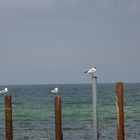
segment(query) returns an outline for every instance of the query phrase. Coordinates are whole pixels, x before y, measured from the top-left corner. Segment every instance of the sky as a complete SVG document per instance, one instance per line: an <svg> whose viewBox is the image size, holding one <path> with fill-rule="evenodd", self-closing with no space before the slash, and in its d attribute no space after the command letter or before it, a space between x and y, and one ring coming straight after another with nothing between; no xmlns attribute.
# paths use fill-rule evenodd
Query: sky
<svg viewBox="0 0 140 140"><path fill-rule="evenodd" d="M81 83L91 83L91 76L82 73L95 65L97 69L98 83L113 83L118 81L125 82L140 82L140 6L140 0L62 0L0 0L0 85L31 84L58 84Z"/></svg>

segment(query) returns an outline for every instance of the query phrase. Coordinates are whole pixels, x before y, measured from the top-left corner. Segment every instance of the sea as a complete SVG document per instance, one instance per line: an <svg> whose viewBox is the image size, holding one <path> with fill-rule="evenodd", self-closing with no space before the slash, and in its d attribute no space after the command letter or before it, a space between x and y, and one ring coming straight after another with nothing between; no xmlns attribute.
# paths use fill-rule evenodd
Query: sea
<svg viewBox="0 0 140 140"><path fill-rule="evenodd" d="M0 86L0 90L8 86L9 91L6 96L12 96L12 108L13 130L13 140L55 140L55 124L54 105L54 101L55 95L49 93L50 90L58 86L59 90L58 96L61 96L62 126L63 140L94 140L94 133L93 110L92 84L53 84L51 85L16 85ZM98 116L99 128L100 140L117 140L117 131L116 108L115 85L110 83L103 84L97 84ZM125 136L125 140L140 140L140 83L124 83L124 114ZM0 140L5 140L5 95L0 95Z"/></svg>

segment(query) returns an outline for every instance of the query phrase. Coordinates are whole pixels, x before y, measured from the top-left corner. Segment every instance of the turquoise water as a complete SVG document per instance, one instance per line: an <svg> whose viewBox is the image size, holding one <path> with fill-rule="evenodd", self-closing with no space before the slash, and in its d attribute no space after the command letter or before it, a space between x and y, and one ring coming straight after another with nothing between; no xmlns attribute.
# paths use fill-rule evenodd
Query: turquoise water
<svg viewBox="0 0 140 140"><path fill-rule="evenodd" d="M57 86L60 90L60 94L62 102L62 118L63 136L64 140L93 140L93 121L92 105L92 101L91 84L67 84L65 85L27 85L7 86L9 89L8 95L12 95L13 130L14 140L54 140L55 133L54 132L54 96L48 92L49 90ZM116 112L115 97L114 84L99 84L97 90L98 88L98 100L99 122L100 140L117 140ZM124 101L125 123L125 138L128 140L140 140L140 84L124 84ZM4 104L4 97L0 95L0 140L4 140L5 139ZM5 86L1 86L0 89L4 88Z"/></svg>

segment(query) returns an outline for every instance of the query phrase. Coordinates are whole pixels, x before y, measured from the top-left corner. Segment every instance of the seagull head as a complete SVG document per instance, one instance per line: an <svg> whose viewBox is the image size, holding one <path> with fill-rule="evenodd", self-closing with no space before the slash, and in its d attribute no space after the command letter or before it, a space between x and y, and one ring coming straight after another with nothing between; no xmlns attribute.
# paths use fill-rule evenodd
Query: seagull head
<svg viewBox="0 0 140 140"><path fill-rule="evenodd" d="M8 88L3 89L7 92L8 92Z"/></svg>
<svg viewBox="0 0 140 140"><path fill-rule="evenodd" d="M58 89L59 90L57 86L55 89L56 93L58 93Z"/></svg>

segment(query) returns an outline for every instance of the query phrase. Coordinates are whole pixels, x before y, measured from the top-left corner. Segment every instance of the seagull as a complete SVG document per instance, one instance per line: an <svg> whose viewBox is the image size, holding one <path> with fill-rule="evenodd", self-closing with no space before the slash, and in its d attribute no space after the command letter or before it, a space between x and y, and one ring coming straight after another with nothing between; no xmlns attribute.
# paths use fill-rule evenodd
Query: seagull
<svg viewBox="0 0 140 140"><path fill-rule="evenodd" d="M4 89L0 91L0 94L4 94L8 92L8 88L4 88Z"/></svg>
<svg viewBox="0 0 140 140"><path fill-rule="evenodd" d="M87 71L85 71L85 73L90 74L92 74L96 72L96 67L94 67L92 68Z"/></svg>
<svg viewBox="0 0 140 140"><path fill-rule="evenodd" d="M52 93L57 94L58 92L58 88L57 87L52 90L49 92Z"/></svg>

